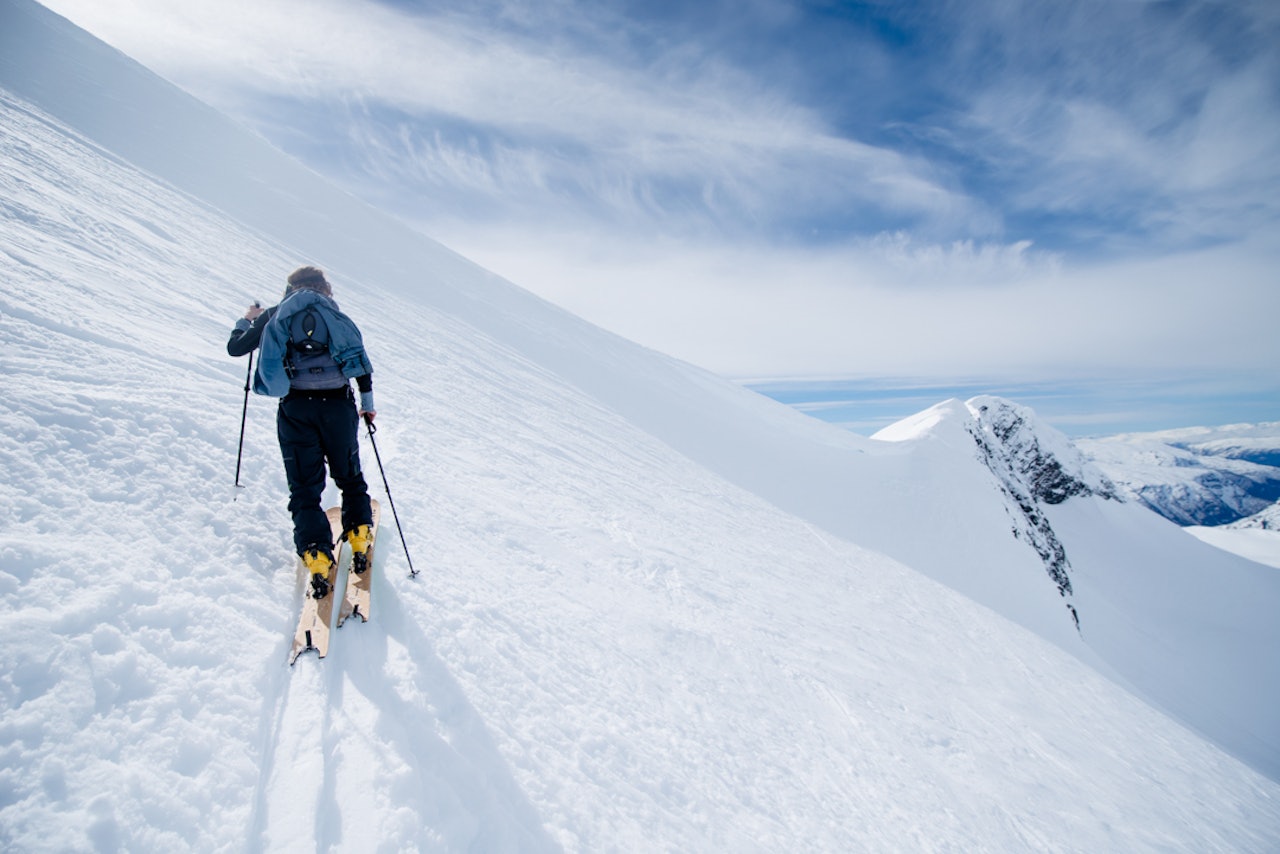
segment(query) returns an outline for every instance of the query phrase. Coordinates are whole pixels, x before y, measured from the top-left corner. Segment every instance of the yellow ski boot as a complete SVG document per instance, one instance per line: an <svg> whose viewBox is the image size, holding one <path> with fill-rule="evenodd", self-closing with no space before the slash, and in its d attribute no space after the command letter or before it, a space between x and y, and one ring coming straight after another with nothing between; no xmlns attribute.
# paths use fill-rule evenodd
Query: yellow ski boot
<svg viewBox="0 0 1280 854"><path fill-rule="evenodd" d="M352 550L352 558L351 571L358 575L364 573L368 568L369 551L372 544L372 530L370 525L362 524L348 531L345 536Z"/></svg>
<svg viewBox="0 0 1280 854"><path fill-rule="evenodd" d="M307 548L300 557L310 573L312 599L322 599L327 596L331 588L329 576L333 565L333 559L329 553L318 548Z"/></svg>

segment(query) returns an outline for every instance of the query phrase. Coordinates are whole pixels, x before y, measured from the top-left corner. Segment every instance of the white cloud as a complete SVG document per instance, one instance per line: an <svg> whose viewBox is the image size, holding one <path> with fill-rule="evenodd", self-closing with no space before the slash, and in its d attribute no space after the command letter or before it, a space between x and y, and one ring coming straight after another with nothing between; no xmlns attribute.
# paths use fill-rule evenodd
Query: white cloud
<svg viewBox="0 0 1280 854"><path fill-rule="evenodd" d="M734 377L839 376L1001 377L1044 380L1129 373L1223 371L1257 375L1280 360L1280 345L1271 330L1280 305L1273 272L1280 258L1274 247L1191 252L1155 260L1091 267L1067 264L1053 255L1037 256L1024 246L904 246L894 239L839 249L794 251L683 243L615 244L602 236L483 232L467 228L446 240L465 254L583 316L649 346Z"/></svg>
<svg viewBox="0 0 1280 854"><path fill-rule="evenodd" d="M680 44L645 62L598 53L612 36L595 30L588 39L551 38L554 48L506 35L491 23L448 14L425 18L360 0L281 0L271 3L51 0L50 4L219 107L289 123L288 100L355 104L352 134L363 169L383 181L425 181L430 189L489 194L502 206L553 206L564 200L597 217L600 203L629 226L689 212L694 205L714 229L720 222L773 225L799 209L817 216L866 209L886 210L953 228L972 222L989 226L990 214L938 179L924 161L833 134L814 111L798 106L745 73ZM397 118L374 121L360 105L398 110ZM266 108L251 102L269 96Z"/></svg>
<svg viewBox="0 0 1280 854"><path fill-rule="evenodd" d="M967 45L966 61L982 70L983 49L998 58L1000 73L962 77L957 89L968 105L948 141L984 165L1010 188L1003 201L1006 216L1056 214L1101 248L1132 250L1135 244L1175 251L1191 243L1275 233L1280 214L1280 27L1274 3L1210 3L1164 4L981 4L961 21L958 42Z"/></svg>
<svg viewBox="0 0 1280 854"><path fill-rule="evenodd" d="M1246 189L1262 175L1270 179L1269 194L1280 181L1280 122L1274 108L1277 87L1276 68L1255 66L1222 80L1208 92L1194 123L1192 136L1185 143L1175 175L1187 188L1198 190L1219 188Z"/></svg>

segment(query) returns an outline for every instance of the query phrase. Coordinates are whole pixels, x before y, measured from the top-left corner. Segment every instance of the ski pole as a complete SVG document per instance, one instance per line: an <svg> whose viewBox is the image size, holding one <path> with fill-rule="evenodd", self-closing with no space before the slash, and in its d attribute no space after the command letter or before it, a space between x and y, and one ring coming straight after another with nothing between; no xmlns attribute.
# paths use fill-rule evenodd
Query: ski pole
<svg viewBox="0 0 1280 854"><path fill-rule="evenodd" d="M236 470L235 485L236 489L245 488L238 482L240 478L247 411L247 403L250 391L253 368L253 354L251 350L248 356L248 367L244 390L244 401Z"/></svg>
<svg viewBox="0 0 1280 854"><path fill-rule="evenodd" d="M418 572L413 566L401 524L399 520L386 476L380 457L374 436L376 429L372 419L367 414L365 417L369 438L373 448L384 486L406 557L409 567L409 578L416 578Z"/></svg>

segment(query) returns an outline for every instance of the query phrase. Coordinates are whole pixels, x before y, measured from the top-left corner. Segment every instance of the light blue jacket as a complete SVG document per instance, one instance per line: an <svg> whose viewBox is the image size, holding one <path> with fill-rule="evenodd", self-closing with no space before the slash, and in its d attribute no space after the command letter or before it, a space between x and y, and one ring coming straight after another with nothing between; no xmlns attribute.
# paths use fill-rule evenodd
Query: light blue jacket
<svg viewBox="0 0 1280 854"><path fill-rule="evenodd" d="M254 381L254 391L259 394L283 398L290 390L290 381L285 368L291 318L297 313L314 305L322 315L328 329L330 353L341 368L344 377L348 379L372 373L372 367L365 352L360 331L331 298L307 289L296 289L286 296L263 331L260 347L260 358Z"/></svg>

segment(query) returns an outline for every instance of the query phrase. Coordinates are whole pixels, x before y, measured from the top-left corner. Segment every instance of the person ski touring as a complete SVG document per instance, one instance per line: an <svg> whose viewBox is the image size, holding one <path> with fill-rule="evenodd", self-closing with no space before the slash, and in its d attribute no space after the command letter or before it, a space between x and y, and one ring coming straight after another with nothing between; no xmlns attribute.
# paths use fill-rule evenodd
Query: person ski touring
<svg viewBox="0 0 1280 854"><path fill-rule="evenodd" d="M322 269L304 265L289 275L284 297L278 305L263 309L256 302L234 326L226 350L234 358L262 350L252 384L255 393L281 398L277 412L277 429L290 495L289 504L297 553L309 572L312 597L321 600L331 591L334 559L330 525L321 505L327 470L342 493L341 521L345 537L353 553L352 572L366 571L373 519L368 491L360 463L358 437L360 417L372 425L376 413L372 388L372 370L359 329L338 307ZM359 390L358 403L349 383L354 378Z"/></svg>

